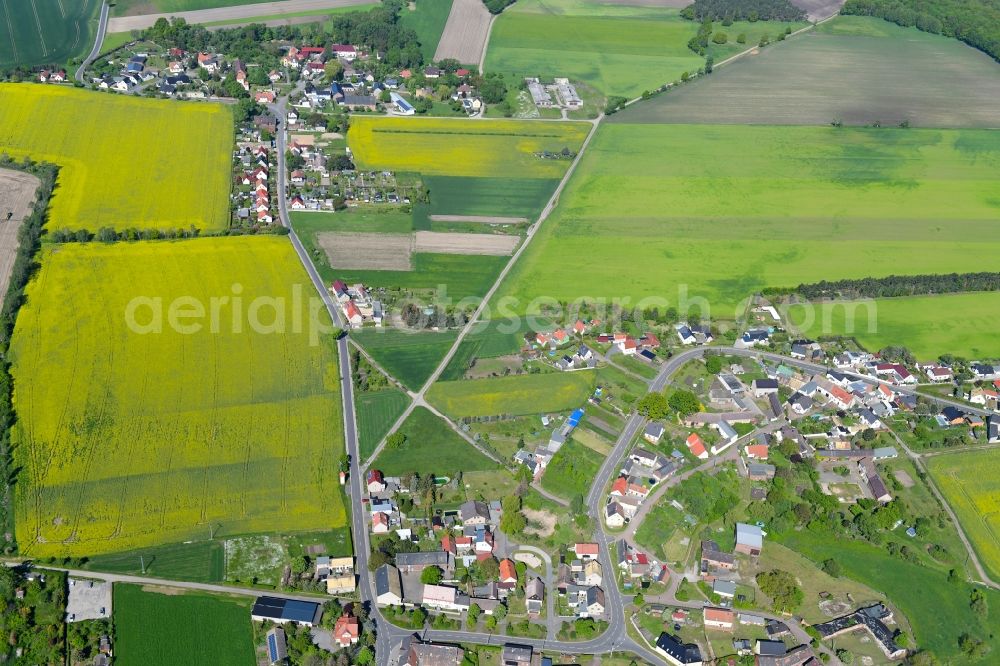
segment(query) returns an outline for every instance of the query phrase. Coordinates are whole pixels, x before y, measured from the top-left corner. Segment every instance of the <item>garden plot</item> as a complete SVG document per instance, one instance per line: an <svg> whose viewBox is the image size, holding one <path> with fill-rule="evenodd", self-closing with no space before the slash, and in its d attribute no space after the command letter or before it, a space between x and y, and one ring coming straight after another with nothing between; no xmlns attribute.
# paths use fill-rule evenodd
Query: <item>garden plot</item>
<svg viewBox="0 0 1000 666"><path fill-rule="evenodd" d="M447 254L465 254L480 255L509 256L516 247L520 237L509 235L499 235L468 233L451 233L424 231L417 231L414 235L414 248L416 252Z"/></svg>
<svg viewBox="0 0 1000 666"><path fill-rule="evenodd" d="M329 260L331 267L359 270L386 270L407 271L412 269L413 238L409 235L369 233L350 233L322 232L317 235L317 241Z"/></svg>

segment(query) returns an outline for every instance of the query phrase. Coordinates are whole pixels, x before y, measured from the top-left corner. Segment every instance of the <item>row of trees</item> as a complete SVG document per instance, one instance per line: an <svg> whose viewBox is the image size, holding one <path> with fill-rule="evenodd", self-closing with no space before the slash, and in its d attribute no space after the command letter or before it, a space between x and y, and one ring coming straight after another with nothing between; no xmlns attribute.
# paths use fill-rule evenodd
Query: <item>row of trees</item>
<svg viewBox="0 0 1000 666"><path fill-rule="evenodd" d="M754 22L761 20L796 21L805 19L805 13L800 9L787 0L695 0L695 2L682 10L680 15L692 20L743 20Z"/></svg>
<svg viewBox="0 0 1000 666"><path fill-rule="evenodd" d="M993 291L1000 290L1000 272L980 272L976 273L960 273L901 276L893 275L879 278L871 277L801 284L793 290L798 294L810 300L824 298L877 298L980 291Z"/></svg>
<svg viewBox="0 0 1000 666"><path fill-rule="evenodd" d="M1000 61L1000 5L994 0L937 0L930 2L923 0L848 0L840 12L844 14L878 17L905 27L915 27L921 31L953 37L992 56L996 60Z"/></svg>

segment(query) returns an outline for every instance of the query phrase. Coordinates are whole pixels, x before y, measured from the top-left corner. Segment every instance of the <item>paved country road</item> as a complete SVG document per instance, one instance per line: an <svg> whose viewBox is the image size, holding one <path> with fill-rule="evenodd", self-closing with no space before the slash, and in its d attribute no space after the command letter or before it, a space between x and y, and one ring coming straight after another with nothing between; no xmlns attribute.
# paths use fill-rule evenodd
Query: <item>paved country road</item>
<svg viewBox="0 0 1000 666"><path fill-rule="evenodd" d="M99 22L94 45L88 55L75 72L75 78L79 83L84 83L84 74L86 70L99 54L107 31L109 18L109 6L105 1L102 5L99 17Z"/></svg>
<svg viewBox="0 0 1000 666"><path fill-rule="evenodd" d="M265 16L277 16L306 11L338 8L366 4L370 4L371 0L287 0L276 2L258 3L238 6L179 12L117 17L110 19L108 26L109 32L124 32L149 28L160 18L183 18L189 23L204 23L230 20L235 22L244 19Z"/></svg>

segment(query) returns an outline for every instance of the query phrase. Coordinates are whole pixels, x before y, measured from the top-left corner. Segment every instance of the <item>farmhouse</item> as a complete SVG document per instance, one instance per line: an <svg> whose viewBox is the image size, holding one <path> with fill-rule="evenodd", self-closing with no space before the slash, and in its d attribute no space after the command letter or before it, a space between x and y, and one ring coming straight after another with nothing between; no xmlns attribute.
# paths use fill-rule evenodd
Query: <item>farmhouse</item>
<svg viewBox="0 0 1000 666"><path fill-rule="evenodd" d="M680 639L663 631L657 639L655 646L656 650L666 658L668 662L674 666L700 666L703 664L699 648L696 644L685 644Z"/></svg>
<svg viewBox="0 0 1000 666"><path fill-rule="evenodd" d="M403 597L401 578L399 570L394 565L384 564L376 570L374 577L376 602L380 605L398 605L402 603Z"/></svg>
<svg viewBox="0 0 1000 666"><path fill-rule="evenodd" d="M895 641L893 632L884 624L888 621L892 621L892 613L884 604L879 603L867 607L861 608L850 614L813 626L824 640L849 632L857 630L867 630L875 640L885 655L891 659L897 659L902 657L906 654L906 650L900 647Z"/></svg>
<svg viewBox="0 0 1000 666"><path fill-rule="evenodd" d="M707 606L703 608L703 621L706 629L715 629L727 631L732 631L735 619L735 614L733 610L724 608L709 607Z"/></svg>
<svg viewBox="0 0 1000 666"><path fill-rule="evenodd" d="M446 612L462 612L469 609L470 604L469 597L461 593L454 587L438 585L432 585L428 584L423 586L421 601L422 605L429 608L440 610Z"/></svg>
<svg viewBox="0 0 1000 666"><path fill-rule="evenodd" d="M319 622L322 611L321 605L316 603L266 596L257 598L251 610L251 618L255 621L270 621L278 624L291 623L312 627Z"/></svg>
<svg viewBox="0 0 1000 666"><path fill-rule="evenodd" d="M454 561L451 554L443 551L428 551L409 553L397 553L396 558L396 565L401 574L420 573L425 569L434 566L439 568L447 574L454 570Z"/></svg>
<svg viewBox="0 0 1000 666"><path fill-rule="evenodd" d="M338 618L334 626L332 633L333 638L341 648L345 648L355 644L359 641L360 633L360 625L357 618L345 613L345 614Z"/></svg>

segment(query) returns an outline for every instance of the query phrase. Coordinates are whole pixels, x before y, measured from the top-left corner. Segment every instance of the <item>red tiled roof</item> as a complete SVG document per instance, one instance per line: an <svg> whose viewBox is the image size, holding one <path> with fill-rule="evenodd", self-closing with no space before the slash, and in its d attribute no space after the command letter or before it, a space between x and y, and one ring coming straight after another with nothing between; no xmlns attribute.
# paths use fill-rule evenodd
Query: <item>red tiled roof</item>
<svg viewBox="0 0 1000 666"><path fill-rule="evenodd" d="M499 566L501 582L512 581L510 580L516 581L517 578L516 569L513 561L509 559L500 560Z"/></svg>
<svg viewBox="0 0 1000 666"><path fill-rule="evenodd" d="M748 456L760 459L767 459L769 452L769 448L767 445L755 444L746 447L746 452Z"/></svg>
<svg viewBox="0 0 1000 666"><path fill-rule="evenodd" d="M627 490L628 486L628 480L624 477L618 477L613 484L611 492L614 493L618 493L624 495Z"/></svg>
<svg viewBox="0 0 1000 666"><path fill-rule="evenodd" d="M576 553L578 556L585 555L598 555L599 551L599 547L597 543L576 543L574 548Z"/></svg>

